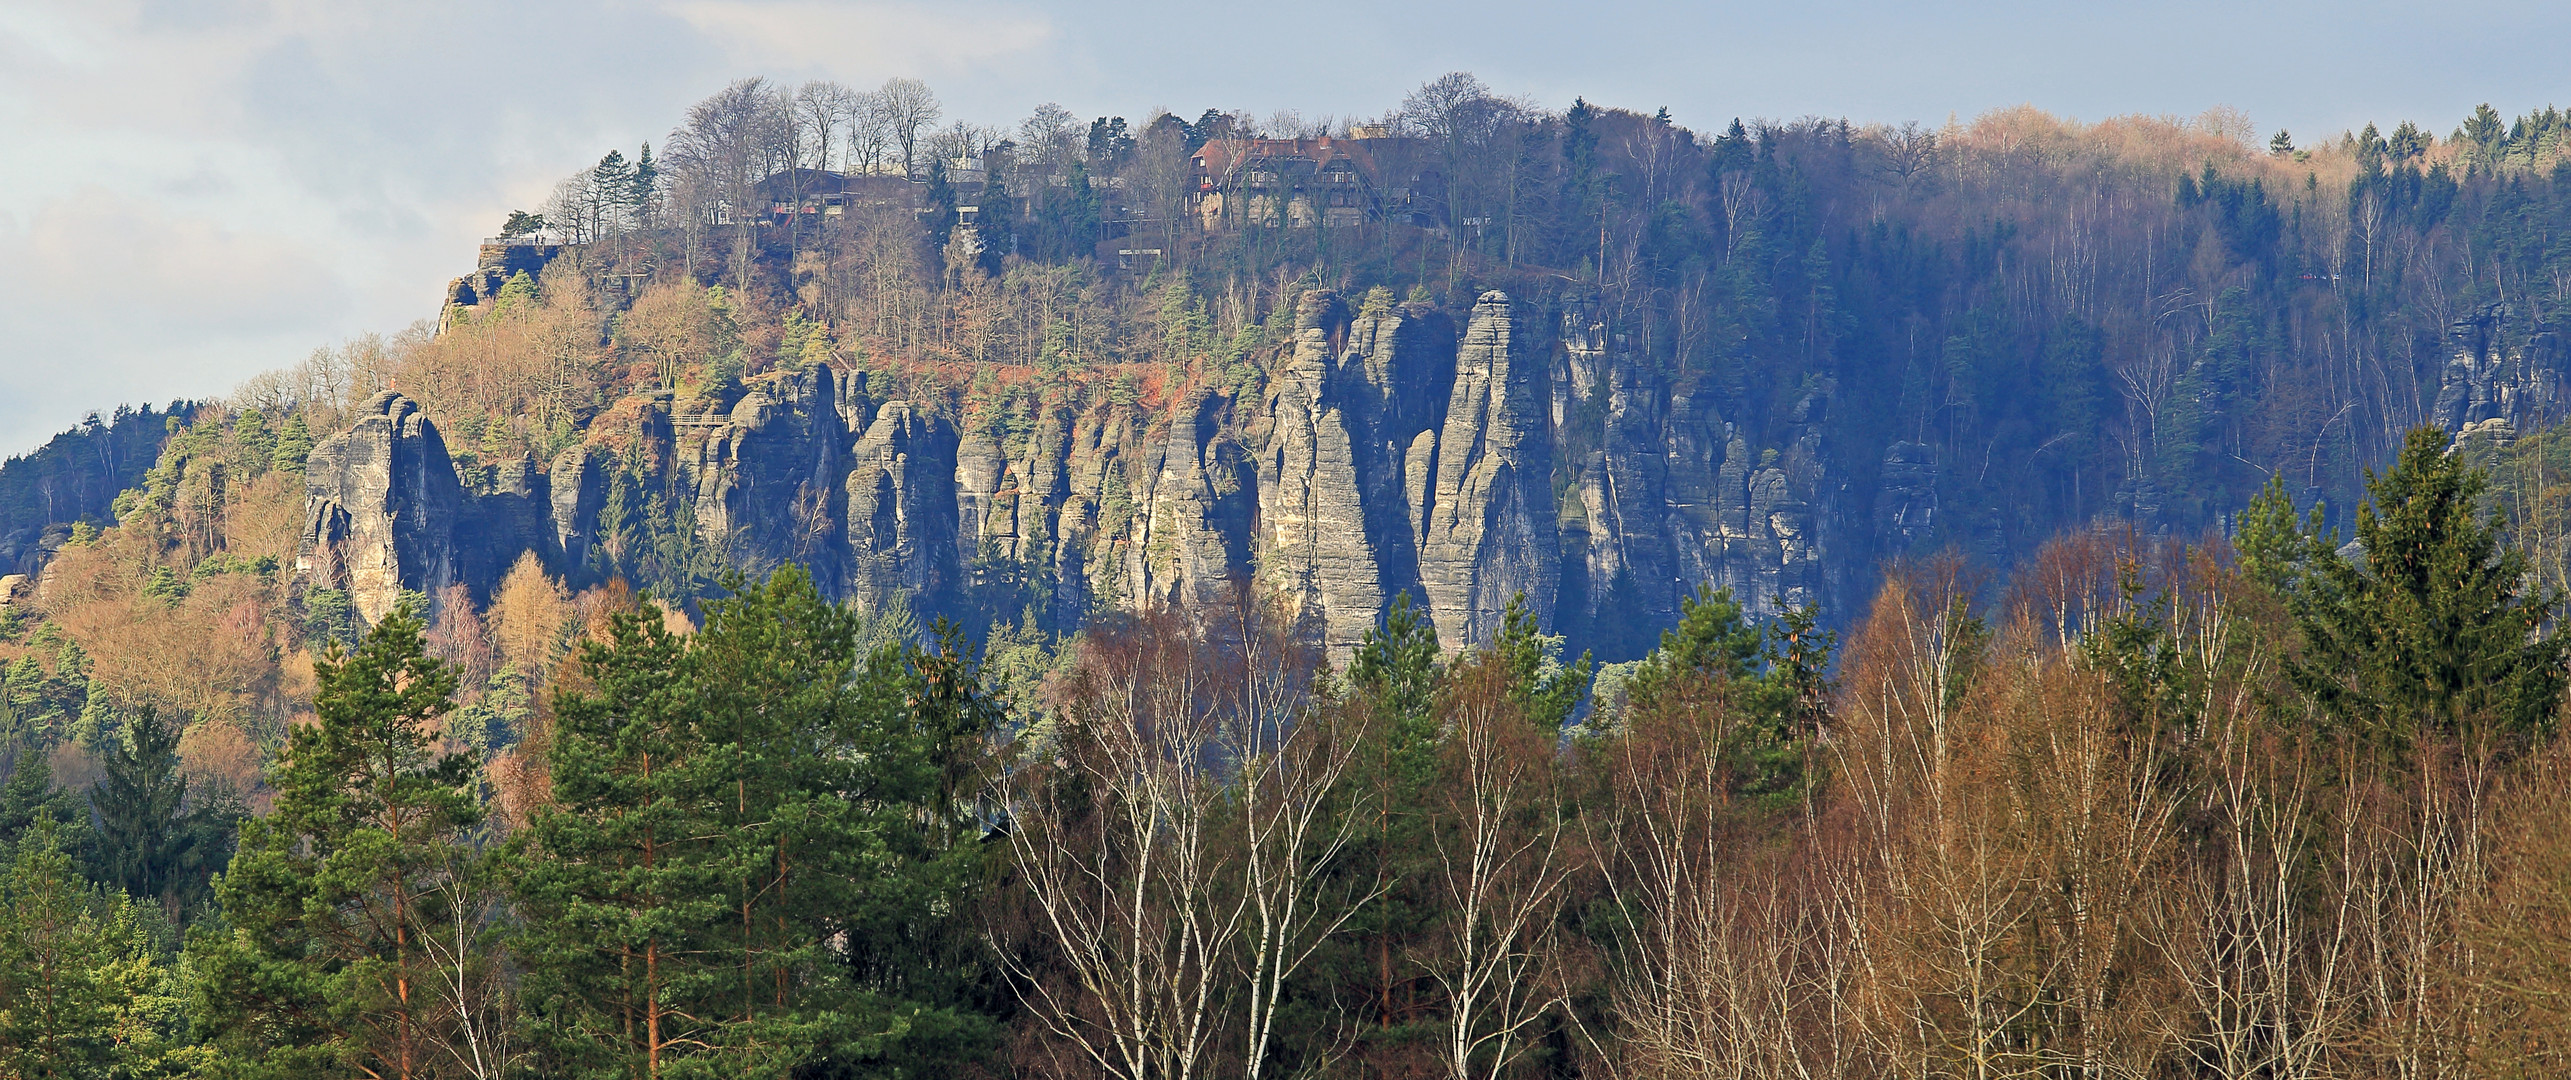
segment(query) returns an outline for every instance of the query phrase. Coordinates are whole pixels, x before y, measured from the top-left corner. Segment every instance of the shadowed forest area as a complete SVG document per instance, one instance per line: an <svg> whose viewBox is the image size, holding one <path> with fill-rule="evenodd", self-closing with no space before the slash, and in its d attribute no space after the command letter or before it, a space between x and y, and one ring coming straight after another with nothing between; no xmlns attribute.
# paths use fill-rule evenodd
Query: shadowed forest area
<svg viewBox="0 0 2571 1080"><path fill-rule="evenodd" d="M945 122L927 87L734 84L630 160L617 151L508 223L432 322L323 349L222 399L95 418L0 475L0 665L0 1077L1325 1076L2520 1076L2562 1071L2571 985L2559 606L2571 583L2560 311L2571 290L2571 151L2559 111L2298 140L2229 114L2078 122L2017 109L1932 129L1800 120L1693 133L1658 116L1579 103L1555 113L1449 75L1374 120L1229 113L1083 121L1048 105L1007 131ZM1310 289L1369 306L1461 314L1486 290L1594 313L1616 357L1749 434L1817 427L1806 462L1849 585L1822 607L1766 609L1702 587L1673 627L1628 627L1630 649L1513 606L1494 636L1452 651L1407 596L1344 658L1319 647L1308 611L1250 578L1204 603L1137 602L1042 618L1013 583L918 605L842 605L793 564L753 579L703 534L688 491L620 487L596 563L574 578L525 556L492 586L411 595L379 622L298 576L313 448L389 387L435 418L466 487L578 445L631 458L637 394L722 408L778 372L845 371L1009 437L1045 408L1101 404L1156 413L1267 394ZM1604 393L1552 418L1573 450L1604 439ZM1933 520L1884 522L1894 481L1935 508Z"/></svg>
<svg viewBox="0 0 2571 1080"><path fill-rule="evenodd" d="M103 762L20 749L0 801L11 869L0 880L0 1059L15 1076L1426 1076L2547 1075L2563 1062L2566 889L2559 601L2490 510L2488 475L2423 428L2338 536L2273 483L2243 515L2238 541L2156 542L2127 527L2067 533L2002 580L1949 556L1894 566L1844 646L1805 612L1762 621L1711 589L1611 683L1515 609L1491 643L1450 657L1405 599L1341 669L1326 664L1286 604L1245 584L1220 603L1097 617L1036 677L1014 674L944 621L923 631L827 603L793 567L704 603L702 627L628 591L568 601L522 580L478 627L401 610L313 664L307 716L262 769L207 767L224 752L149 709L123 710ZM543 688L505 749L503 705Z"/></svg>

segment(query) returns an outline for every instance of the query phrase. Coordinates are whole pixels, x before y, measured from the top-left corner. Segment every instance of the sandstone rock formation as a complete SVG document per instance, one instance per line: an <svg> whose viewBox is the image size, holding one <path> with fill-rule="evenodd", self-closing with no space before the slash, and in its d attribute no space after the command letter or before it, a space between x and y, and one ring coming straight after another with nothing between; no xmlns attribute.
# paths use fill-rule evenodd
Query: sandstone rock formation
<svg viewBox="0 0 2571 1080"><path fill-rule="evenodd" d="M683 527L727 564L757 575L789 560L807 567L827 592L871 606L914 600L934 608L1001 581L1039 590L1044 614L1066 621L1098 608L1194 600L1249 577L1301 603L1331 650L1344 656L1400 593L1422 604L1451 649L1487 639L1516 595L1549 627L1660 626L1700 582L1729 587L1758 609L1832 600L1848 568L1835 550L1868 551L1882 534L1897 546L1924 527L1935 467L1907 443L1883 457L1878 513L1854 519L1854 537L1818 505L1833 468L1823 434L1831 387L1804 386L1784 421L1757 432L1729 420L1714 388L1625 353L1598 313L1576 297L1543 311L1495 291L1477 298L1460 328L1438 309L1311 293L1298 305L1295 334L1255 396L1197 392L1152 409L1110 396L1079 402L963 400L914 388L897 396L869 387L867 373L821 369L759 376L722 404L655 394L618 403L541 471L532 460L481 466L460 477L435 428L407 398L380 394L350 430L327 439L312 456L302 576L308 585L346 589L365 618L379 619L406 589L430 593L458 581L485 593L524 551L578 581L620 572L615 547L641 493L687 511Z"/></svg>
<svg viewBox="0 0 2571 1080"><path fill-rule="evenodd" d="M2431 414L2432 420L2460 441L2478 436L2505 440L2520 430L2532 430L2560 416L2563 407L2571 402L2571 351L2554 332L2540 332L2518 338L2515 314L2506 304L2486 304L2451 323L2446 334L2449 356Z"/></svg>
<svg viewBox="0 0 2571 1080"><path fill-rule="evenodd" d="M455 539L466 502L458 474L436 429L409 399L388 390L369 400L350 429L320 441L308 459L306 525L297 565L298 574L345 589L359 614L372 623L394 609L404 588L433 593L458 579Z"/></svg>

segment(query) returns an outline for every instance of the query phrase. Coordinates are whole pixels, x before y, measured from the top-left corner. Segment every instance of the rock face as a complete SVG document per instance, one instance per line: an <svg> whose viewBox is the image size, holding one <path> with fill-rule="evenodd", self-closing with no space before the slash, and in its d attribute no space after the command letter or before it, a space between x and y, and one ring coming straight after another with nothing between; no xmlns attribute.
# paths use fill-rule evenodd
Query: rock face
<svg viewBox="0 0 2571 1080"><path fill-rule="evenodd" d="M2518 430L2530 430L2560 415L2564 406L2571 403L2571 352L2554 332L2541 332L2518 338L2515 313L2505 304L2488 304L2451 323L2446 334L2449 356L2432 413L2432 420L2460 441L2481 437L2508 439Z"/></svg>
<svg viewBox="0 0 2571 1080"><path fill-rule="evenodd" d="M1494 291L1478 297L1461 324L1429 306L1350 303L1321 291L1300 301L1294 337L1257 395L1192 394L1149 408L1116 398L1071 404L873 392L864 373L820 369L760 376L720 409L655 395L624 400L592 424L587 439L540 470L531 459L458 472L435 428L407 398L380 394L350 430L325 440L312 456L302 576L311 585L346 589L367 619L380 619L406 589L432 593L459 581L484 595L524 552L576 581L622 572L639 504L648 497L725 563L757 576L789 560L807 567L826 592L870 606L916 600L934 607L1004 586L1063 621L1103 608L1198 599L1249 578L1300 603L1324 642L1342 657L1404 592L1427 610L1450 649L1486 640L1520 594L1541 623L1580 636L1672 622L1681 597L1703 582L1730 588L1758 609L1834 600L1848 566L1834 551L1862 552L1925 531L1935 465L1907 443L1862 468L1882 470L1875 512L1841 518L1815 509L1835 482L1823 433L1831 387L1804 386L1783 421L1756 432L1727 420L1721 393L1623 352L1601 318L1577 298L1543 310Z"/></svg>
<svg viewBox="0 0 2571 1080"><path fill-rule="evenodd" d="M297 565L298 574L346 590L357 611L371 623L394 609L404 588L431 594L458 579L455 539L466 501L456 469L434 427L410 400L388 390L370 399L349 431L322 439L309 457L306 525Z"/></svg>
<svg viewBox="0 0 2571 1080"><path fill-rule="evenodd" d="M1448 643L1486 641L1512 596L1526 595L1542 621L1549 625L1559 577L1558 515L1551 489L1552 463L1547 370L1532 333L1520 332L1525 316L1505 295L1493 291L1478 299L1458 353L1445 417L1426 472L1434 478L1424 497L1419 550L1420 574L1433 620Z"/></svg>

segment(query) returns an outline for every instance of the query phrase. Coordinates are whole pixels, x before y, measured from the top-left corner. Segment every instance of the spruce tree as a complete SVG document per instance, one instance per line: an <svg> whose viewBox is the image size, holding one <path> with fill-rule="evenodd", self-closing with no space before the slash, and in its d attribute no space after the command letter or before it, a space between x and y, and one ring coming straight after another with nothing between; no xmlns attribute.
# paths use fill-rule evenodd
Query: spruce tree
<svg viewBox="0 0 2571 1080"><path fill-rule="evenodd" d="M942 160L932 160L928 169L923 199L926 211L923 224L929 235L931 248L943 249L947 244L958 217L956 196Z"/></svg>
<svg viewBox="0 0 2571 1080"><path fill-rule="evenodd" d="M977 257L977 265L987 275L996 278L1002 273L1005 256L1014 249L1015 201L1007 190L1000 172L995 169L988 172L983 192L977 197L976 231L981 247Z"/></svg>
<svg viewBox="0 0 2571 1080"><path fill-rule="evenodd" d="M315 724L295 729L278 777L275 812L243 823L239 851L216 889L230 932L201 932L189 943L202 1031L240 1063L244 1075L418 1077L446 1070L458 1020L458 1004L441 996L447 987L479 979L488 960L476 941L454 942L458 924L471 930L472 913L459 920L454 906L480 875L472 834L482 815L473 793L474 763L461 755L439 755L434 740L457 680L454 671L426 653L424 620L407 601L371 631L352 654L334 649L316 664Z"/></svg>
<svg viewBox="0 0 2571 1080"><path fill-rule="evenodd" d="M2368 498L2356 511L2356 551L2334 552L2317 519L2298 529L2281 485L2273 484L2243 521L2244 568L2285 596L2304 647L2286 672L2328 723L2398 747L2426 735L2524 737L2550 731L2563 694L2565 653L2561 639L2544 633L2560 599L2529 580L2526 554L2504 543L2497 521L2484 513L2487 476L2448 452L2445 432L2424 426L2411 432L2396 464L2380 476L2369 473Z"/></svg>
<svg viewBox="0 0 2571 1080"><path fill-rule="evenodd" d="M275 469L299 475L303 473L315 443L302 412L298 411L290 414L281 426L272 455L272 464Z"/></svg>
<svg viewBox="0 0 2571 1080"><path fill-rule="evenodd" d="M100 858L106 881L138 898L161 898L173 893L174 879L189 855L188 848L195 839L184 818L188 784L178 770L178 730L161 719L156 709L145 707L135 711L127 721L124 739L110 739L104 761L105 776L95 785L93 801L99 820Z"/></svg>

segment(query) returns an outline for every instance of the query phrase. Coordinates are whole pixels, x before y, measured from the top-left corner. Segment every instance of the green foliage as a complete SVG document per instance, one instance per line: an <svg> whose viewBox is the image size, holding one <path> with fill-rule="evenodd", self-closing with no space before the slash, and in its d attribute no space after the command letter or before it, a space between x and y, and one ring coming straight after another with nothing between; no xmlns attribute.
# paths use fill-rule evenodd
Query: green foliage
<svg viewBox="0 0 2571 1080"><path fill-rule="evenodd" d="M862 656L863 619L823 601L800 572L788 567L758 587L731 578L733 598L708 602L706 630L682 642L646 612L622 613L580 659L591 689L558 695L550 760L555 800L530 822L527 853L517 872L529 1014L550 1067L561 1075L721 1076L866 1069L931 1076L983 1055L997 1034L975 1006L980 976L966 901L981 877L977 827L969 812L979 737L999 720L958 637L941 627L937 650L888 644Z"/></svg>
<svg viewBox="0 0 2571 1080"><path fill-rule="evenodd" d="M297 412L289 415L279 431L271 458L273 468L298 475L303 473L315 443L303 413Z"/></svg>
<svg viewBox="0 0 2571 1080"><path fill-rule="evenodd" d="M953 187L947 176L944 161L932 160L927 171L926 184L923 199L925 210L922 223L927 232L932 249L943 249L948 242L958 217L958 204Z"/></svg>
<svg viewBox="0 0 2571 1080"><path fill-rule="evenodd" d="M341 646L353 645L357 641L361 625L352 599L345 590L322 587L309 587L300 595L301 629L306 644L316 649L328 648L335 643Z"/></svg>
<svg viewBox="0 0 2571 1080"><path fill-rule="evenodd" d="M52 769L42 744L21 740L6 747L10 766L5 783L0 785L0 863L15 859L19 844L37 828L53 829L50 842L87 861L92 844L87 806L74 793L54 787Z"/></svg>
<svg viewBox="0 0 2571 1080"><path fill-rule="evenodd" d="M436 721L448 710L457 675L426 652L423 619L405 602L373 629L352 654L334 650L316 663L315 724L296 729L277 773L275 812L243 821L238 851L216 889L228 927L201 928L188 942L197 1013L208 1037L250 1075L409 1075L446 1053L460 1009L440 1002L429 990L471 977L488 959L472 940L454 942L459 914L468 930L475 919L465 898L484 861L472 840L483 813L473 793L474 762L436 749ZM438 939L450 943L447 952L427 947Z"/></svg>
<svg viewBox="0 0 2571 1080"><path fill-rule="evenodd" d="M693 498L681 490L656 488L647 478L629 469L612 472L599 517L600 542L592 547L593 569L602 577L621 576L648 594L682 605L714 593L730 563L722 549L705 541L696 524Z"/></svg>
<svg viewBox="0 0 2571 1080"><path fill-rule="evenodd" d="M43 622L26 635L23 650L0 671L0 728L0 739L27 740L43 746L68 736L90 703L89 662L85 652L53 622Z"/></svg>
<svg viewBox="0 0 2571 1080"><path fill-rule="evenodd" d="M90 415L77 427L57 435L40 448L0 463L0 564L17 565L36 550L48 525L109 516L119 495L139 484L155 463L170 420L193 417L195 404L175 401L166 409L120 407L108 416Z"/></svg>
<svg viewBox="0 0 2571 1080"><path fill-rule="evenodd" d="M0 878L0 1075L27 1080L196 1076L216 1061L209 1049L189 1045L180 973L163 962L159 942L165 930L153 907L94 890L77 873L58 826L43 820L28 833Z"/></svg>
<svg viewBox="0 0 2571 1080"><path fill-rule="evenodd" d="M1747 620L1745 610L1728 591L1700 583L1694 595L1682 599L1680 624L1662 633L1659 646L1644 660L1629 684L1629 695L1641 702L1657 696L1684 675L1738 682L1756 673L1766 635L1760 627Z"/></svg>
<svg viewBox="0 0 2571 1080"><path fill-rule="evenodd" d="M17 1077L82 1077L104 1074L115 1060L112 987L99 978L115 944L93 909L86 882L77 875L50 819L40 818L20 843L7 878L0 880L0 1064Z"/></svg>
<svg viewBox="0 0 2571 1080"><path fill-rule="evenodd" d="M1433 626L1425 609L1415 606L1406 590L1398 595L1379 628L1366 630L1352 658L1348 676L1353 687L1415 735L1423 733L1445 673L1445 661Z"/></svg>
<svg viewBox="0 0 2571 1080"><path fill-rule="evenodd" d="M549 224L541 214L531 214L521 210L512 210L504 222L499 234L502 240L536 236L548 228Z"/></svg>
<svg viewBox="0 0 2571 1080"><path fill-rule="evenodd" d="M230 857L230 842L239 818L246 816L236 794L192 785L179 771L179 729L161 718L157 710L145 706L128 715L122 739L110 740L103 762L105 774L94 793L102 879L138 899L155 902L172 912L186 912L207 897L213 876Z"/></svg>
<svg viewBox="0 0 2571 1080"><path fill-rule="evenodd" d="M1662 633L1660 645L1622 677L1621 701L1603 701L1592 722L1602 727L1636 711L1671 711L1710 701L1739 717L1722 752L1731 759L1739 792L1794 803L1806 792L1807 749L1828 722L1829 672L1836 645L1835 633L1819 628L1816 608L1791 608L1764 624L1754 622L1727 590L1701 584L1693 596L1683 599L1680 624Z"/></svg>
<svg viewBox="0 0 2571 1080"><path fill-rule="evenodd" d="M1433 940L1445 913L1439 897L1431 802L1440 778L1443 737L1437 705L1451 670L1426 611L1405 592L1396 597L1381 626L1365 633L1351 660L1347 682L1357 705L1370 714L1363 744L1353 758L1350 811L1360 822L1346 852L1333 869L1333 887L1353 895L1375 890L1380 895L1351 915L1341 940L1328 943L1305 978L1309 984L1291 1008L1289 1030L1322 1031L1354 1014L1366 1021L1355 1028L1359 1046L1367 1055L1398 1054L1435 1036L1422 1003L1432 994L1413 959Z"/></svg>
<svg viewBox="0 0 2571 1080"><path fill-rule="evenodd" d="M2545 632L2561 599L2529 581L2525 553L2502 543L2499 528L2482 511L2488 476L2448 452L2445 432L2424 428L2413 431L2393 468L2369 479L2369 497L2356 512L2356 551L2343 557L2314 529L2294 528L2281 487L2273 487L2244 523L2244 563L2254 577L2283 593L2305 649L2288 664L2288 675L2329 724L2398 748L2426 734L2523 739L2551 731L2564 689L2564 642Z"/></svg>
<svg viewBox="0 0 2571 1080"><path fill-rule="evenodd" d="M1511 699L1522 709L1528 721L1542 730L1557 730L1566 724L1586 694L1595 665L1593 657L1585 652L1576 663L1566 665L1561 662L1562 637L1543 633L1521 593L1503 609L1501 627L1485 650L1508 672Z"/></svg>

